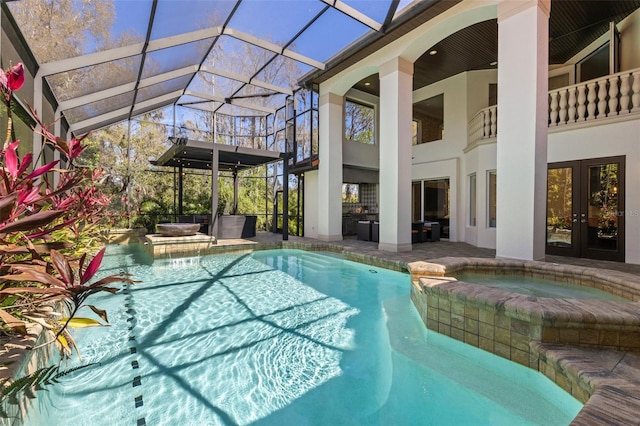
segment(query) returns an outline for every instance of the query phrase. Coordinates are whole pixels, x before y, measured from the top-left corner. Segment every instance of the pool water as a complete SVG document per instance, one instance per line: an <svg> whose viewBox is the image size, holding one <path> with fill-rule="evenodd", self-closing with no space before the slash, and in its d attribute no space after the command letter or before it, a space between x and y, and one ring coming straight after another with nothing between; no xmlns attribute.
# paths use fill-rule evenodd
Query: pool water
<svg viewBox="0 0 640 426"><path fill-rule="evenodd" d="M595 288L543 279L534 278L520 275L499 275L475 273L463 273L455 275L457 280L491 287L512 292L536 297L601 300L608 301L629 301L629 300Z"/></svg>
<svg viewBox="0 0 640 426"><path fill-rule="evenodd" d="M568 425L583 405L537 372L425 329L409 297L409 275L342 260L339 256L287 250L145 262L140 252L129 252L120 247L109 247L102 275L125 269L141 281L113 297L96 297L92 302L108 309L112 326L75 331L84 362L99 362L39 394L26 422L31 425L320 425Z"/></svg>

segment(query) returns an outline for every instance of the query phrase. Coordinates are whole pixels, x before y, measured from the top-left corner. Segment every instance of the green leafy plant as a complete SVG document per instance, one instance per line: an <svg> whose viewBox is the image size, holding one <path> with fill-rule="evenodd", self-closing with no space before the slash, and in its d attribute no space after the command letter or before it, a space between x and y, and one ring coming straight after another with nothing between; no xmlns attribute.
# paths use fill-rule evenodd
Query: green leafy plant
<svg viewBox="0 0 640 426"><path fill-rule="evenodd" d="M117 283L134 283L126 274L119 274L95 279L105 252L102 236L105 229L104 212L110 200L97 190L96 184L102 172L74 167L74 162L84 150L83 141L88 135L66 141L49 132L35 111L31 109L44 143L55 149L68 164L64 169L57 169L59 161L50 162L38 167L39 158L34 160L32 153L19 154L19 141L11 141L11 100L24 81L24 70L21 63L5 71L0 70L0 87L8 113L8 128L7 139L0 154L0 322L3 332L25 335L31 325L40 324L51 337L45 344L55 344L63 360L78 350L68 328L102 325L107 323L107 313L93 305L86 305L87 297L99 292L114 293L119 289L110 285ZM4 379L2 397L15 396L17 392L35 389L34 384L46 384L65 374L54 368L34 373L16 381ZM85 305L103 321L76 316ZM57 180L52 179L52 172L60 174Z"/></svg>
<svg viewBox="0 0 640 426"><path fill-rule="evenodd" d="M59 383L59 379L77 371L95 365L95 363L91 363L78 366L70 369L62 370L59 365L54 365L41 368L28 375L12 381L7 378L0 380L0 398L10 404L15 405L19 405L20 401L23 396L29 399L36 398L36 391L45 390L45 386ZM9 418L10 414L0 405L0 417L5 418Z"/></svg>

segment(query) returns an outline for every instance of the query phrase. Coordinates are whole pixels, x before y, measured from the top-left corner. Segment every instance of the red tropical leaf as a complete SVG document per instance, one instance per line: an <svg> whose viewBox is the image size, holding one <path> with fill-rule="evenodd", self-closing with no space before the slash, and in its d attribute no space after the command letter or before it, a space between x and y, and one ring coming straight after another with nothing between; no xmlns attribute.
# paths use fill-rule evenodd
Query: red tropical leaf
<svg viewBox="0 0 640 426"><path fill-rule="evenodd" d="M52 243L34 244L31 245L32 248L25 246L10 245L6 246L0 246L0 254L26 254L30 253L35 254L44 254L49 253L53 248L58 250L68 248L73 246L73 243L58 242L50 242Z"/></svg>
<svg viewBox="0 0 640 426"><path fill-rule="evenodd" d="M29 293L40 294L59 295L63 295L67 296L69 294L65 291L60 289L54 288L30 287L11 287L9 288L1 289L0 294L12 294Z"/></svg>
<svg viewBox="0 0 640 426"><path fill-rule="evenodd" d="M6 74L7 82L7 87L12 91L18 90L22 87L25 78L24 73L24 68L21 62L10 68Z"/></svg>
<svg viewBox="0 0 640 426"><path fill-rule="evenodd" d="M27 334L26 324L21 320L15 317L4 310L0 309L0 319L6 323L7 325L23 335Z"/></svg>
<svg viewBox="0 0 640 426"><path fill-rule="evenodd" d="M64 255L59 252L55 250L51 250L50 256L53 264L65 283L69 286L74 286L74 275L71 266Z"/></svg>
<svg viewBox="0 0 640 426"><path fill-rule="evenodd" d="M18 158L16 150L19 143L19 141L15 141L7 146L5 153L5 164L12 177L14 178L17 176L18 168Z"/></svg>
<svg viewBox="0 0 640 426"><path fill-rule="evenodd" d="M33 269L31 266L26 265L24 266L13 266L13 269L20 271L21 273L17 274L7 275L0 277L5 280L14 281L23 281L38 282L61 288L66 288L65 283L57 278L45 272Z"/></svg>
<svg viewBox="0 0 640 426"><path fill-rule="evenodd" d="M84 265L86 258L86 252L82 254L79 261L79 269L80 271L84 270Z"/></svg>
<svg viewBox="0 0 640 426"><path fill-rule="evenodd" d="M91 310L95 313L102 319L106 322L108 323L107 312L104 310L98 308L93 305L88 305Z"/></svg>
<svg viewBox="0 0 640 426"><path fill-rule="evenodd" d="M24 155L20 165L20 167L17 173L19 177L31 164L33 156L32 153L28 153Z"/></svg>
<svg viewBox="0 0 640 426"><path fill-rule="evenodd" d="M9 218L12 211L15 205L15 202L17 197L17 193L13 193L6 196L0 198L0 222L4 222Z"/></svg>
<svg viewBox="0 0 640 426"><path fill-rule="evenodd" d="M25 179L32 179L37 177L49 171L59 163L59 159L55 161L47 164L35 170L27 176L26 177Z"/></svg>
<svg viewBox="0 0 640 426"><path fill-rule="evenodd" d="M14 222L7 224L3 227L0 227L0 233L5 233L31 230L47 224L65 213L65 210L47 210L49 211L39 212Z"/></svg>
<svg viewBox="0 0 640 426"><path fill-rule="evenodd" d="M42 231L30 234L26 237L32 240L38 238L40 238L49 234L52 232L69 226L77 220L77 219L78 218L74 217L72 218L67 220L55 226ZM2 232L2 229L0 229L0 232Z"/></svg>
<svg viewBox="0 0 640 426"><path fill-rule="evenodd" d="M98 270L104 256L105 251L107 247L103 247L96 255L91 261L82 275L81 280L81 284L84 284L90 280L95 274Z"/></svg>

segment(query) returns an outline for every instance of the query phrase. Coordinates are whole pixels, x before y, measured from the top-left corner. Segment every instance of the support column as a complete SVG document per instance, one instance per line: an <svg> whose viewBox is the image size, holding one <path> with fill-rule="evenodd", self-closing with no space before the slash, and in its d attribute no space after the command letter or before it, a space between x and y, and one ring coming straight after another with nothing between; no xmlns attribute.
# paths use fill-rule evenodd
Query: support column
<svg viewBox="0 0 640 426"><path fill-rule="evenodd" d="M497 206L496 257L536 260L545 258L545 237L548 119L548 24L551 4L550 0L527 0L519 1L505 0L498 3L498 113L497 152Z"/></svg>
<svg viewBox="0 0 640 426"><path fill-rule="evenodd" d="M178 168L179 175L178 178L178 215L181 216L183 215L183 183L184 175L183 177L184 172L183 167L181 164Z"/></svg>
<svg viewBox="0 0 640 426"><path fill-rule="evenodd" d="M234 187L233 200L232 210L231 214L237 215L238 213L238 204L239 186L238 171L236 170L232 172L233 180L233 189Z"/></svg>
<svg viewBox="0 0 640 426"><path fill-rule="evenodd" d="M323 93L319 99L319 150L318 189L318 214L317 239L324 241L337 241L342 240L342 169L343 165L342 154L343 128L343 97L332 93Z"/></svg>
<svg viewBox="0 0 640 426"><path fill-rule="evenodd" d="M32 147L33 159L33 168L35 169L43 165L44 152L42 154L43 146L43 139L41 134L39 131L39 127L38 125L32 135L33 149ZM43 94L43 78L38 71L34 78L33 98L34 102L33 109L42 115ZM42 116L39 118L43 119Z"/></svg>
<svg viewBox="0 0 640 426"><path fill-rule="evenodd" d="M218 183L219 161L219 152L213 143L211 166L211 195L211 210L212 214L209 235L217 237L218 235L218 223L219 213L221 214L224 212L218 212L218 204L219 198Z"/></svg>
<svg viewBox="0 0 640 426"><path fill-rule="evenodd" d="M380 196L379 216L380 220L379 239L379 249L394 252L411 251L411 177L412 125L412 86L413 64L402 58L396 58L380 66L380 136L379 140L380 158L380 170L379 174Z"/></svg>
<svg viewBox="0 0 640 426"><path fill-rule="evenodd" d="M59 109L56 109L54 113L54 127L53 134L59 137L62 137L61 132L61 114ZM60 179L60 172L53 172L53 183L54 187L58 186ZM56 148L53 152L53 161L57 161L61 160L60 152ZM57 168L61 168L61 164L58 164Z"/></svg>
<svg viewBox="0 0 640 426"><path fill-rule="evenodd" d="M282 237L283 241L288 240L289 235L288 231L289 217L288 213L289 201L289 157L290 156L286 155L283 161L283 218Z"/></svg>

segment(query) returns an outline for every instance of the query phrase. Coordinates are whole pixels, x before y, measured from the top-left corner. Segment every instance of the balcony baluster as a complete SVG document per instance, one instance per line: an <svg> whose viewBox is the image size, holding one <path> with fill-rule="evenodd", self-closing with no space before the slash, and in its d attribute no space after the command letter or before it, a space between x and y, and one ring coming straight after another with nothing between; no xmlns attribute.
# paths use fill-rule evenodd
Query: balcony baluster
<svg viewBox="0 0 640 426"><path fill-rule="evenodd" d="M597 96L596 91L596 82L592 82L587 84L588 91L587 98L588 102L587 107L587 116L584 118L587 120L595 119L596 103Z"/></svg>
<svg viewBox="0 0 640 426"><path fill-rule="evenodd" d="M640 70L636 70L633 74L633 79L632 92L633 90L632 101L633 107L631 112L640 112Z"/></svg>
<svg viewBox="0 0 640 426"><path fill-rule="evenodd" d="M620 86L620 114L629 113L630 95L629 97L630 86L629 82L630 76L629 74L624 74L620 76L621 81Z"/></svg>

